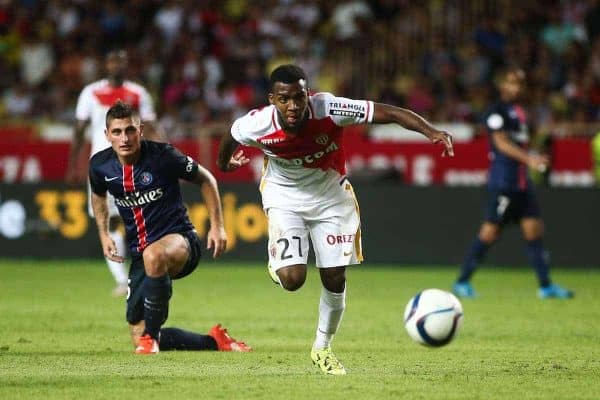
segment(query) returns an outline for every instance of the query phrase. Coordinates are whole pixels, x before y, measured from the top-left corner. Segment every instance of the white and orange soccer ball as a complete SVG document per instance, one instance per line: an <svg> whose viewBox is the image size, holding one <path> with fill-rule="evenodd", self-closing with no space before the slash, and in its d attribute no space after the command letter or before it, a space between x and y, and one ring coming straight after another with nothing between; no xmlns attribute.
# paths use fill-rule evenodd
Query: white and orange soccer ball
<svg viewBox="0 0 600 400"><path fill-rule="evenodd" d="M404 316L404 325L410 337L415 341L426 346L438 347L443 346L451 342L456 335L462 323L463 317L463 311L461 303L452 293L438 289L427 289L418 293L410 300L406 306Z"/></svg>

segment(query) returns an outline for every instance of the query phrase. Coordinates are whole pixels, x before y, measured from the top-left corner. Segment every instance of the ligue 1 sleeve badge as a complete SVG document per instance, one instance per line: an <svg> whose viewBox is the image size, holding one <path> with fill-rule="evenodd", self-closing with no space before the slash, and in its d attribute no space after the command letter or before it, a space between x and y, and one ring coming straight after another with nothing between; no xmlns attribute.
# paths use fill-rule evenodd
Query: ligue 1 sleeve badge
<svg viewBox="0 0 600 400"><path fill-rule="evenodd" d="M146 185L150 184L153 180L153 179L152 175L148 172L143 172L140 176L140 182L142 185Z"/></svg>

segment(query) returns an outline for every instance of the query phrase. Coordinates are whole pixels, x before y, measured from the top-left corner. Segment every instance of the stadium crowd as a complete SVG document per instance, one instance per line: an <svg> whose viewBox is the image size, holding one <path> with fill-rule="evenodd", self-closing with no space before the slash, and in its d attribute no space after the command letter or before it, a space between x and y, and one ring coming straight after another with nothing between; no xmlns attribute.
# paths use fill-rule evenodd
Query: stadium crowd
<svg viewBox="0 0 600 400"><path fill-rule="evenodd" d="M309 84L314 90L335 92L353 98L374 98L411 109L435 121L477 121L493 94L493 73L506 62L521 64L529 75L529 105L535 125L544 127L561 121L584 122L596 121L600 115L600 0L537 1L533 0L438 1L382 0L202 0L132 0L128 1L60 0L0 0L0 120L47 119L67 122L74 121L74 105L81 87L103 75L103 56L110 48L126 48L130 58L129 77L146 85L155 100L162 125L177 138L188 134L185 129L178 129L179 122L198 124L230 120L264 101L268 73L277 65L288 61L300 64L313 79Z"/></svg>

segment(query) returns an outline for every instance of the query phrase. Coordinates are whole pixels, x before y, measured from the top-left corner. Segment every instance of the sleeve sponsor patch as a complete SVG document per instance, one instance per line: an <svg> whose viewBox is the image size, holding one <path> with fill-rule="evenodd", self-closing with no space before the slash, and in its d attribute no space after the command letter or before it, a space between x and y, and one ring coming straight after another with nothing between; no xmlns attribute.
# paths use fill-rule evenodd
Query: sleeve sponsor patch
<svg viewBox="0 0 600 400"><path fill-rule="evenodd" d="M336 109L332 108L329 110L329 114L333 116L338 116L356 118L361 118L361 119L365 118L365 112L363 111L357 111L346 109Z"/></svg>
<svg viewBox="0 0 600 400"><path fill-rule="evenodd" d="M329 102L329 115L358 118L365 118L366 109L364 105L355 103L337 102Z"/></svg>

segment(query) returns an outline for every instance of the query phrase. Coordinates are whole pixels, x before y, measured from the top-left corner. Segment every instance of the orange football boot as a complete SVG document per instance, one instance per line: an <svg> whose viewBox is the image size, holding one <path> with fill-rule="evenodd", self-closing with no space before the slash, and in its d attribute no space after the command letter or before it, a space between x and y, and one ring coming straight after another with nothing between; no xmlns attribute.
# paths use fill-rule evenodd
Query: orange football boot
<svg viewBox="0 0 600 400"><path fill-rule="evenodd" d="M135 354L155 354L159 353L159 345L157 341L148 334L144 334L146 335L141 336L138 341L138 345L135 350Z"/></svg>
<svg viewBox="0 0 600 400"><path fill-rule="evenodd" d="M227 329L223 328L221 324L217 324L210 329L208 335L214 338L217 344L218 350L221 351L248 352L252 351L252 348L243 342L242 341L238 341L233 338L228 334Z"/></svg>

